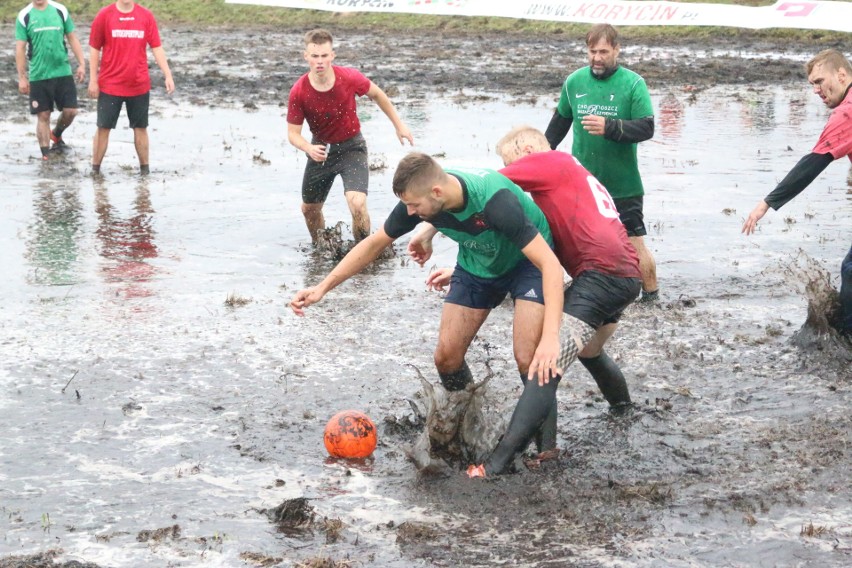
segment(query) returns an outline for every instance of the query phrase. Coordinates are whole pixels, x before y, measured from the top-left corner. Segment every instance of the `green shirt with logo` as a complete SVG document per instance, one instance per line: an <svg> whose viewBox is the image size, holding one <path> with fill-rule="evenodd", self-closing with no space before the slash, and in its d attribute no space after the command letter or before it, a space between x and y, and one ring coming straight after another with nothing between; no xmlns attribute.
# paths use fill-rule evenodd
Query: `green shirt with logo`
<svg viewBox="0 0 852 568"><path fill-rule="evenodd" d="M573 138L571 153L604 185L613 198L642 197L644 190L638 167L637 144L616 142L597 135L592 135L584 130L581 121L584 116L591 114L613 119L634 120L653 116L653 107L645 81L640 75L621 66L612 75L604 79L594 77L588 66L571 73L564 82L557 110L562 117L572 120Z"/></svg>
<svg viewBox="0 0 852 568"><path fill-rule="evenodd" d="M42 11L30 4L20 11L16 20L15 40L27 42L27 53L29 60L29 81L37 81L72 75L64 36L74 31L74 25L65 6L50 0Z"/></svg>

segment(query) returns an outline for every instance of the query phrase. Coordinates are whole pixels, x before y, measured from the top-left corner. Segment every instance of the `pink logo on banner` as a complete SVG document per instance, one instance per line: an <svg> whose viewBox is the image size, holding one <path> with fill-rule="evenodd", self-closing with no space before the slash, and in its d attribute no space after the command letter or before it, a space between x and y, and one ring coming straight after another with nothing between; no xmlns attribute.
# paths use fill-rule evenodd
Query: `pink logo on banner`
<svg viewBox="0 0 852 568"><path fill-rule="evenodd" d="M812 2L786 2L779 5L776 9L779 11L784 12L784 17L807 17L817 6L817 4Z"/></svg>

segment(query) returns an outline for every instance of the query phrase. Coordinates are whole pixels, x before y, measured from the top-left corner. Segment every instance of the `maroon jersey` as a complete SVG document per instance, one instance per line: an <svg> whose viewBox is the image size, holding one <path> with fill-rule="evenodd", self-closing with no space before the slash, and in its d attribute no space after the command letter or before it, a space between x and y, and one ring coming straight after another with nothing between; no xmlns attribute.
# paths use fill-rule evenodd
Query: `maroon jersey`
<svg viewBox="0 0 852 568"><path fill-rule="evenodd" d="M852 162L852 87L847 92L843 101L833 111L812 153L825 154L831 154L835 160L847 155Z"/></svg>
<svg viewBox="0 0 852 568"><path fill-rule="evenodd" d="M556 151L529 154L499 171L529 193L546 217L552 232L557 256L569 275L576 277L588 269L619 277L640 277L638 255L626 236L626 231L619 219L618 212L607 190L572 155Z"/></svg>
<svg viewBox="0 0 852 568"><path fill-rule="evenodd" d="M99 11L91 25L89 44L93 49L102 50L98 75L99 89L106 94L122 97L131 97L145 94L150 91L151 85L148 67L147 47L155 48L162 46L155 18L149 10L136 4L130 12L126 14L119 11L114 2Z"/></svg>
<svg viewBox="0 0 852 568"><path fill-rule="evenodd" d="M363 96L369 91L371 82L360 72L352 68L332 66L332 70L335 74L335 84L329 91L323 92L317 91L311 84L307 74L299 78L291 89L288 102L287 123L301 125L306 119L313 135L319 142L336 144L347 140L360 132L360 123L357 116L355 96Z"/></svg>

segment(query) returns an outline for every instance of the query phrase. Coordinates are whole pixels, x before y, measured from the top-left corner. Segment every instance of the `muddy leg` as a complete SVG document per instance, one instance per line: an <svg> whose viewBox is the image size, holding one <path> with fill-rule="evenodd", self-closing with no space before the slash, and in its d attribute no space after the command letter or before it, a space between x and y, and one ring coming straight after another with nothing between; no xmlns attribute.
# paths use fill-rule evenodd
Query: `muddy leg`
<svg viewBox="0 0 852 568"><path fill-rule="evenodd" d="M644 243L644 237L640 236L630 236L629 240L637 252L639 258L639 262L642 284L643 298L648 296L648 301L655 298L654 293L658 292L658 286L655 260L651 252Z"/></svg>
<svg viewBox="0 0 852 568"><path fill-rule="evenodd" d="M321 230L325 228L325 223L324 216L322 211L323 203L304 203L303 201L301 208L305 221L307 227L313 244L316 244L318 236Z"/></svg>
<svg viewBox="0 0 852 568"><path fill-rule="evenodd" d="M841 270L840 304L841 304L842 320L841 324L843 328L840 330L852 338L852 246L842 263Z"/></svg>
<svg viewBox="0 0 852 568"><path fill-rule="evenodd" d="M598 385L601 392L610 405L613 407L629 404L631 401L626 381L622 372L618 366L605 352L602 351L597 357L589 358L579 357L581 363L592 375Z"/></svg>
<svg viewBox="0 0 852 568"><path fill-rule="evenodd" d="M345 196L352 218L352 229L354 240L358 242L371 234L371 220L366 206L367 194L357 191L346 191Z"/></svg>

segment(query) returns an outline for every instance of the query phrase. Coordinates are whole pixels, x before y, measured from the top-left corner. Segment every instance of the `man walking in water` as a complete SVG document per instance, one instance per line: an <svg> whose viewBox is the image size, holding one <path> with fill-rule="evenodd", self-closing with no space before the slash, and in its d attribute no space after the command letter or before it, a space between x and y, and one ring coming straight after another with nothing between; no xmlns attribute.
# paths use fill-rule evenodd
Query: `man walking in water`
<svg viewBox="0 0 852 568"><path fill-rule="evenodd" d="M401 144L406 140L413 146L413 137L384 91L374 84L356 69L331 65L335 58L331 33L322 29L316 29L306 33L304 57L309 66L309 72L296 81L289 94L287 118L289 143L307 154L308 159L302 183L302 212L313 243L316 244L319 232L326 227L322 209L335 178L339 175L343 181L345 198L352 216L352 230L355 241L360 241L371 233L371 225L366 203L369 177L367 146L363 137L356 111L356 96L366 95L375 102L393 124ZM302 134L302 126L306 119L313 137L309 142Z"/></svg>
<svg viewBox="0 0 852 568"><path fill-rule="evenodd" d="M82 48L74 32L74 25L67 9L62 4L46 0L35 0L19 12L16 22L16 63L18 74L18 88L20 93L29 95L30 113L37 116L36 133L43 160L48 160L50 150L62 151L66 147L61 135L73 121L78 111L78 103L75 79L79 82L85 81L85 64ZM65 43L66 38L79 65L73 77ZM50 116L55 107L61 112L54 129L50 130ZM29 74L26 68L29 60Z"/></svg>
<svg viewBox="0 0 852 568"><path fill-rule="evenodd" d="M748 235L753 233L758 222L771 208L777 210L801 192L833 161L846 156L852 161L852 87L852 66L842 53L832 48L819 53L807 63L806 68L809 82L828 108L834 109L820 137L812 151L801 159L771 193L756 205L743 225L742 232ZM852 338L852 246L841 264L840 302L842 313L838 330Z"/></svg>
<svg viewBox="0 0 852 568"><path fill-rule="evenodd" d="M555 150L573 125L574 129L571 153L599 180L612 196L631 243L637 251L642 278L642 295L639 301L656 302L659 298L655 259L643 241L647 231L644 223L643 204L644 189L638 168L637 144L653 137L654 131L653 107L644 79L636 73L620 66L617 61L620 49L617 31L610 24L600 24L593 27L586 36L589 65L574 72L565 80L557 108L545 133L551 148Z"/></svg>

